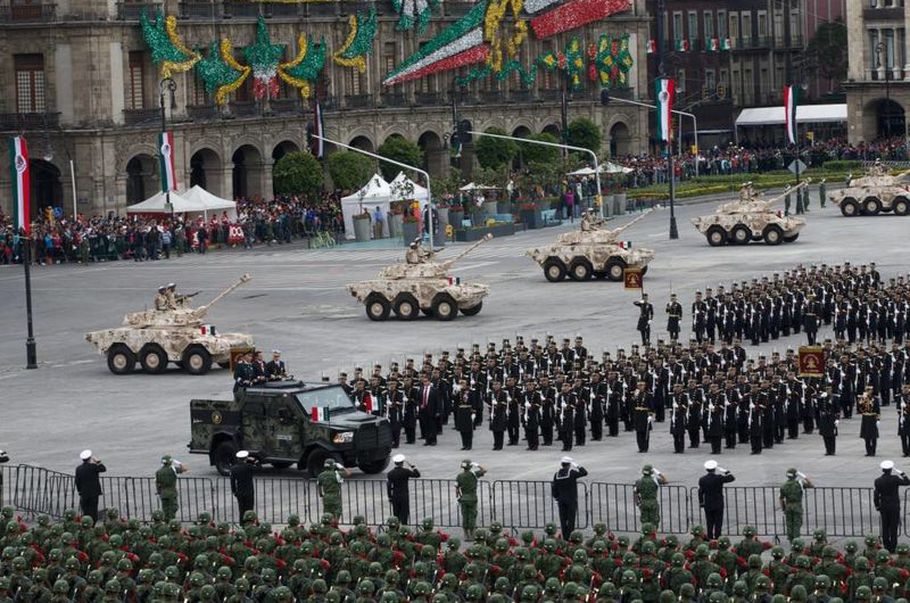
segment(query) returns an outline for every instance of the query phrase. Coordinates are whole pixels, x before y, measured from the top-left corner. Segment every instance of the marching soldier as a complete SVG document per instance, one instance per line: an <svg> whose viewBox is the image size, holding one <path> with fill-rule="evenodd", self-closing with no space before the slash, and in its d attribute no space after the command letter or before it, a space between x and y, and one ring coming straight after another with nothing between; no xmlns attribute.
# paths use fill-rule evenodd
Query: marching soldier
<svg viewBox="0 0 910 603"><path fill-rule="evenodd" d="M650 346L650 339L651 333L650 326L654 316L654 311L653 306L648 300L648 295L644 292L639 300L632 303L639 308L640 313L637 324L637 330L641 333L642 343L643 346Z"/></svg>
<svg viewBox="0 0 910 603"><path fill-rule="evenodd" d="M696 291L695 300L692 304L691 308L692 320L692 330L697 342L701 343L704 339L707 308L705 303L702 299L702 295L701 291Z"/></svg>
<svg viewBox="0 0 910 603"><path fill-rule="evenodd" d="M668 318L667 328L672 342L677 342L679 337L680 329L680 323L683 311L682 305L677 300L677 296L674 292L670 297L670 301L666 307L666 311Z"/></svg>
<svg viewBox="0 0 910 603"><path fill-rule="evenodd" d="M559 411L556 406L556 401L557 393L555 388L549 384L549 377L545 374L541 376L540 394L541 400L541 435L544 446L552 446L554 430L557 424L557 416Z"/></svg>
<svg viewBox="0 0 910 603"><path fill-rule="evenodd" d="M875 456L879 433L878 428L880 416L880 411L878 403L872 393L872 387L868 386L857 402L857 409L862 418L861 419L860 437L864 440L866 453L865 456Z"/></svg>
<svg viewBox="0 0 910 603"><path fill-rule="evenodd" d="M527 450L537 450L539 446L539 442L541 415L541 397L539 392L535 391L535 381L529 380L526 385L526 390L524 394L524 409L523 422L525 430L525 438L528 443Z"/></svg>
<svg viewBox="0 0 910 603"><path fill-rule="evenodd" d="M675 383L673 391L670 396L671 403L670 420L670 432L673 439L674 453L680 454L684 453L685 447L686 424L688 413L688 402L686 394L683 391L682 383Z"/></svg>
<svg viewBox="0 0 910 603"><path fill-rule="evenodd" d="M804 474L791 467L787 472L787 480L780 488L780 500L781 508L785 515L788 540L792 543L799 537L803 520L803 501L804 489L814 487L812 481Z"/></svg>
<svg viewBox="0 0 910 603"><path fill-rule="evenodd" d="M818 413L818 430L823 439L825 447L825 456L833 456L836 452L836 438L838 434L839 414L839 402L836 398L836 394L833 393L832 386L827 385L824 392L820 395L817 403Z"/></svg>
<svg viewBox="0 0 910 603"><path fill-rule="evenodd" d="M822 178L819 183L818 188L819 201L821 208L825 208L827 199L826 198L826 179Z"/></svg>
<svg viewBox="0 0 910 603"><path fill-rule="evenodd" d="M387 386L385 410L392 434L392 447L397 449L400 445L400 441L401 431L404 420L404 394L399 388L399 382L395 379L388 379Z"/></svg>
<svg viewBox="0 0 910 603"><path fill-rule="evenodd" d="M640 511L640 520L642 524L649 523L657 529L660 524L659 487L668 482L667 477L649 463L642 468L642 477L634 484L635 501Z"/></svg>
<svg viewBox="0 0 910 603"><path fill-rule="evenodd" d="M491 391L487 395L487 404L489 420L489 428L493 435L494 443L493 450L502 450L504 443L504 435L508 426L508 404L506 392L502 390L500 382L497 379L493 384Z"/></svg>
<svg viewBox="0 0 910 603"><path fill-rule="evenodd" d="M901 440L902 452L904 457L910 456L910 384L903 385L901 394L896 399L896 404L898 408L898 433Z"/></svg>

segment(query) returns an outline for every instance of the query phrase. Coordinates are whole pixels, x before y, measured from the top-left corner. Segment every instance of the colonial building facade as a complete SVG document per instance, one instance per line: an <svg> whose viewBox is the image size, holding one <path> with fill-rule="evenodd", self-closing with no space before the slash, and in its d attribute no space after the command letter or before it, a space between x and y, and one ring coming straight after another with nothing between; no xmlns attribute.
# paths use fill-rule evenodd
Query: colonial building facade
<svg viewBox="0 0 910 603"><path fill-rule="evenodd" d="M880 138L906 137L905 111L910 105L910 61L907 32L910 27L910 11L903 0L864 0L860 2L848 2L847 9L848 42L849 50L848 78L845 84L848 106L848 135L850 143L869 142Z"/></svg>
<svg viewBox="0 0 910 603"><path fill-rule="evenodd" d="M217 107L193 71L175 74L176 102L159 92L160 73L141 34L138 15L162 10L178 17L179 32L187 47L203 50L215 39L229 39L237 51L254 42L258 17L264 16L272 42L285 44L285 60L295 57L298 32L325 41L330 53L344 44L350 14L376 8L379 27L364 73L328 60L314 88L324 110L327 137L371 151L396 133L420 144L428 168L437 174L447 170L454 98L459 117L471 120L475 130L497 127L520 136L542 131L561 131L561 72L539 69L532 84L513 74L501 81L489 76L457 89L453 78L468 71L441 73L390 87L382 86L383 77L447 25L468 12L473 3L442 0L425 34L397 31L391 0L267 4L243 0L124 2L93 0L0 0L0 135L24 134L30 146L34 206L52 205L89 214L117 211L159 191L157 138L163 104L169 128L174 131L176 168L182 188L195 183L222 197L271 196L273 164L285 153L304 148L312 111L295 89L281 83L275 99L255 101L249 81L231 94L227 105ZM629 10L572 31L539 41L532 34L520 50L519 62L529 66L544 52L562 50L573 35L589 44L605 33L612 36L628 35L633 62L624 93L631 98L648 97L645 49L649 31L643 0L634 0ZM589 82L570 96L567 119L586 115L602 128L605 153L621 154L646 152L649 113L637 106L600 105L597 86ZM8 212L10 202L8 170L0 170L0 207ZM9 165L4 144L0 162Z"/></svg>

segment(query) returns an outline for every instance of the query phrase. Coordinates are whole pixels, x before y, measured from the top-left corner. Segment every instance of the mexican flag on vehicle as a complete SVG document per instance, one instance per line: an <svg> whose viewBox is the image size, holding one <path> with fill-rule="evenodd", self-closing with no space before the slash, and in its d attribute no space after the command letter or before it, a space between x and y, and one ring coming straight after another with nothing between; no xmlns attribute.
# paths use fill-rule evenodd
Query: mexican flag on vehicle
<svg viewBox="0 0 910 603"><path fill-rule="evenodd" d="M798 87L793 85L788 85L784 87L783 95L785 115L785 128L788 140L790 144L797 144L798 135L797 130L796 116L797 106L797 93Z"/></svg>
<svg viewBox="0 0 910 603"><path fill-rule="evenodd" d="M669 143L672 129L672 108L675 96L675 87L674 80L670 78L658 78L655 83L655 97L657 100L657 140Z"/></svg>
<svg viewBox="0 0 910 603"><path fill-rule="evenodd" d="M30 174L27 144L24 137L17 136L9 139L10 170L12 187L12 213L13 225L17 230L22 229L26 234L30 234Z"/></svg>

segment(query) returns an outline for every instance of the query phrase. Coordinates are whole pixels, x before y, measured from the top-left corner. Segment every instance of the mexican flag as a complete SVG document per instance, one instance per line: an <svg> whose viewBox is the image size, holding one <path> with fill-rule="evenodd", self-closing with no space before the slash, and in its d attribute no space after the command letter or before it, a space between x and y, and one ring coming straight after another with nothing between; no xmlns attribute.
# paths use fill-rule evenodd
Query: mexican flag
<svg viewBox="0 0 910 603"><path fill-rule="evenodd" d="M783 95L785 115L785 128L788 140L790 144L797 144L798 139L796 118L797 102L797 87L792 85L788 85L784 87Z"/></svg>
<svg viewBox="0 0 910 603"><path fill-rule="evenodd" d="M365 408L365 412L372 414L376 410L374 406L374 401L371 393L368 392L364 395L363 402Z"/></svg>
<svg viewBox="0 0 910 603"><path fill-rule="evenodd" d="M628 250L632 248L632 242L630 241L623 241L619 242L620 247L625 250Z"/></svg>
<svg viewBox="0 0 910 603"><path fill-rule="evenodd" d="M172 132L163 132L159 134L160 164L160 172L161 176L162 192L166 193L176 190L178 186L174 158L174 138Z"/></svg>
<svg viewBox="0 0 910 603"><path fill-rule="evenodd" d="M727 37L725 37L721 42L721 50L731 50L732 48L732 42L731 38Z"/></svg>
<svg viewBox="0 0 910 603"><path fill-rule="evenodd" d="M657 134L658 140L669 143L672 129L672 110L675 94L675 87L674 80L670 78L658 78L655 83L657 104Z"/></svg>
<svg viewBox="0 0 910 603"><path fill-rule="evenodd" d="M681 52L689 52L689 41L686 39L680 39L675 41L675 47L676 51Z"/></svg>
<svg viewBox="0 0 910 603"><path fill-rule="evenodd" d="M314 406L311 410L311 417L310 417L313 422L328 422L329 420L330 411L329 407L318 407Z"/></svg>
<svg viewBox="0 0 910 603"><path fill-rule="evenodd" d="M30 234L30 175L27 145L25 138L17 135L9 140L10 169L12 188L12 214L13 224L16 229L22 229L26 234Z"/></svg>
<svg viewBox="0 0 910 603"><path fill-rule="evenodd" d="M707 51L715 52L719 50L719 42L718 38L710 38L707 43Z"/></svg>
<svg viewBox="0 0 910 603"><path fill-rule="evenodd" d="M657 49L657 45L656 40L652 39L649 39L647 43L647 54L652 54L656 53Z"/></svg>

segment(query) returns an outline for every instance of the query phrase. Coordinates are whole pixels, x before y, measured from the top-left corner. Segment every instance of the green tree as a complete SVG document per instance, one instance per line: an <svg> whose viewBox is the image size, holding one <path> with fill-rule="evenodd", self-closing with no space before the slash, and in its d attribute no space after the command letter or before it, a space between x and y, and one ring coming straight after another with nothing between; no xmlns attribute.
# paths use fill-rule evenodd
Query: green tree
<svg viewBox="0 0 910 603"><path fill-rule="evenodd" d="M409 165L416 166L421 166L423 153L419 146L415 143L406 139L401 136L396 134L387 138L377 150L378 155ZM398 166L385 162L380 161L380 169L385 180L392 180L403 169Z"/></svg>
<svg viewBox="0 0 910 603"><path fill-rule="evenodd" d="M323 181L323 172L321 164L311 153L304 151L299 151L286 154L276 162L273 172L273 180L275 193L281 195L296 195L313 196L318 194L322 191Z"/></svg>
<svg viewBox="0 0 910 603"><path fill-rule="evenodd" d="M848 62L847 47L847 27L839 17L834 21L821 24L807 46L806 55L808 59L807 70L833 82L839 88L842 81L846 79Z"/></svg>
<svg viewBox="0 0 910 603"><path fill-rule="evenodd" d="M524 160L527 164L548 164L556 162L559 156L559 149L555 147L551 147L533 144L527 144L521 143L521 150ZM558 137L545 132L537 134L533 134L527 137L530 140L552 143L559 143Z"/></svg>
<svg viewBox="0 0 910 603"><path fill-rule="evenodd" d="M580 117L573 120L568 126L568 144L579 147L588 149L597 154L601 152L602 138L602 134L600 128L590 119L586 117Z"/></svg>
<svg viewBox="0 0 910 603"><path fill-rule="evenodd" d="M474 144L476 156L481 167L486 168L496 169L509 164L518 152L518 146L514 141L482 136L479 136ZM502 135L506 135L506 132L499 128L493 127L486 130L487 133Z"/></svg>
<svg viewBox="0 0 910 603"><path fill-rule="evenodd" d="M374 173L375 169L373 160L365 155L352 151L339 150L330 154L327 161L329 174L335 187L342 190L351 191L356 191L366 184Z"/></svg>

